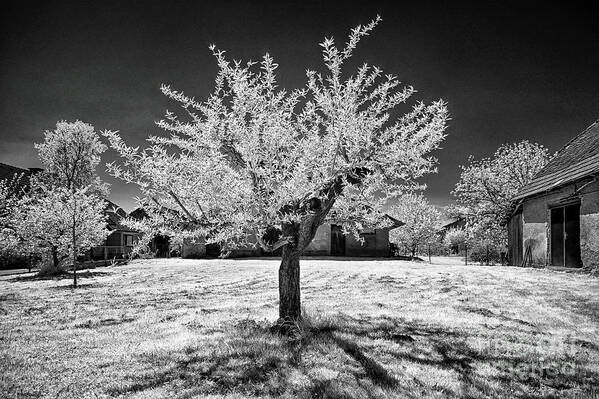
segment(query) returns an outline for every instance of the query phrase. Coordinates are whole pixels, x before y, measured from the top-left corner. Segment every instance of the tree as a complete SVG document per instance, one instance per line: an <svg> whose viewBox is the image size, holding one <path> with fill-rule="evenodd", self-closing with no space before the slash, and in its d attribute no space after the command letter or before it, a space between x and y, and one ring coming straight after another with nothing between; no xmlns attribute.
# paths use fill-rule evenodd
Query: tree
<svg viewBox="0 0 599 399"><path fill-rule="evenodd" d="M459 252L459 247L465 245L467 242L467 237L466 232L464 228L450 228L445 234L443 242L446 247L451 251L455 248L457 248L457 252Z"/></svg>
<svg viewBox="0 0 599 399"><path fill-rule="evenodd" d="M97 191L108 189L100 180L96 173L96 169L101 159L101 155L107 148L100 140L92 125L79 121L72 122L58 121L54 130L44 132L44 142L35 145L40 160L44 168L41 176L43 180L53 185L67 188L71 190L81 189L85 187L90 187Z"/></svg>
<svg viewBox="0 0 599 399"><path fill-rule="evenodd" d="M77 256L89 248L102 242L108 234L104 212L104 201L96 196L87 192L87 188L71 190L64 187L53 186L48 188L38 186L36 195L29 197L18 230L20 234L29 244L39 248L46 248L50 250L53 268L49 272L57 272L60 261L72 255L74 269L73 282L77 287L77 276L75 268Z"/></svg>
<svg viewBox="0 0 599 399"><path fill-rule="evenodd" d="M16 175L9 179L0 179L0 242L5 249L13 239L16 235L15 227L13 218L15 213L18 208L19 200L19 182L23 179L23 175Z"/></svg>
<svg viewBox="0 0 599 399"><path fill-rule="evenodd" d="M56 130L44 132L44 142L35 145L44 168L43 172L31 178L32 187L30 196L27 200L26 212L21 219L21 231L25 232L24 236L36 245L50 249L52 256L52 273L57 272L61 260L71 254L74 276L74 286L78 285L76 272L77 256L81 250L99 244L107 235L104 213L104 201L100 198L108 194L108 187L96 176L96 169L102 154L107 148L100 140L92 125L80 121L72 122L59 121L56 125ZM67 236L70 244L65 244Z"/></svg>
<svg viewBox="0 0 599 399"><path fill-rule="evenodd" d="M23 188L24 174L18 174L9 179L4 179L0 180L0 245L1 251L0 255L9 257L23 254L25 248L22 244L23 241L18 233L17 221L21 206L21 199L25 193Z"/></svg>
<svg viewBox="0 0 599 399"><path fill-rule="evenodd" d="M336 220L341 220L347 231L387 225L382 209L388 201L418 187L414 179L435 170L436 159L429 154L443 141L447 115L446 105L440 100L427 105L419 101L401 115L401 109L415 91L412 87L401 87L396 77L383 74L381 69L364 63L352 76L345 78L342 69L361 39L369 34L378 22L378 18L369 24L353 28L343 49L337 48L331 37L321 43L325 67L324 73L308 70L306 87L291 91L279 89L275 73L278 66L267 53L259 63L227 60L224 52L210 46L219 67L214 92L202 103L163 84L163 94L181 105L187 116L184 120L169 110L159 124L169 135L148 137L150 146L143 150L128 146L116 132L105 132L110 144L121 156L122 164L109 164L110 173L128 182L138 184L143 194L141 202L149 213L159 213L164 209L178 209L184 217L184 223L175 223L172 234L179 232L205 237L207 242L218 242L227 247L256 243L269 252L281 247L282 257L279 273L280 321L295 321L301 317L300 305L299 264L300 255L313 239L317 229L334 210Z"/></svg>
<svg viewBox="0 0 599 399"><path fill-rule="evenodd" d="M466 218L469 236L482 242L505 246L507 242L507 233L503 225L510 215L512 208L512 200L521 188L530 182L536 173L545 166L549 159L548 150L541 145L527 141L517 143L502 145L491 158L487 158L477 161L471 158L469 166L462 166L462 172L460 178L452 194L457 197L458 206L456 212Z"/></svg>
<svg viewBox="0 0 599 399"><path fill-rule="evenodd" d="M390 212L396 219L400 220L405 224L398 228L391 230L391 240L409 249L413 258L419 245L429 244L436 240L436 234L439 229L441 216L440 212L421 194L408 194L401 197L396 205L392 207Z"/></svg>

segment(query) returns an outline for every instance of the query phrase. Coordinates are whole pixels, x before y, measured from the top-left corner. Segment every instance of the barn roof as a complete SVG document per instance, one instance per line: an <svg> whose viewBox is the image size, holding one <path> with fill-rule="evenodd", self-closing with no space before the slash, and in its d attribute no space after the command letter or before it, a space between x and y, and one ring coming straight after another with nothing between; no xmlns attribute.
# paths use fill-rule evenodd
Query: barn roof
<svg viewBox="0 0 599 399"><path fill-rule="evenodd" d="M514 200L521 199L532 195L551 190L555 188L591 175L599 174L599 120L598 120L579 134L558 151L548 164L538 172L530 183L520 189Z"/></svg>

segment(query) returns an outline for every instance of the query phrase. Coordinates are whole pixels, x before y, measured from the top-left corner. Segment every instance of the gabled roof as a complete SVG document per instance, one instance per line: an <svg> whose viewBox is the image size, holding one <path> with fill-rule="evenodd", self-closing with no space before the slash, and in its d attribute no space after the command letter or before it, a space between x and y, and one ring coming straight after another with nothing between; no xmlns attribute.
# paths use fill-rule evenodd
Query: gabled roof
<svg viewBox="0 0 599 399"><path fill-rule="evenodd" d="M392 222L392 227L391 225L390 229L394 229L403 226L405 223L387 214L384 214L385 217Z"/></svg>
<svg viewBox="0 0 599 399"><path fill-rule="evenodd" d="M449 230L449 229L463 227L466 223L466 222L465 218L460 216L456 218L452 221L443 225L440 230L442 231Z"/></svg>
<svg viewBox="0 0 599 399"><path fill-rule="evenodd" d="M43 169L37 168L31 168L27 169L14 166L2 163L0 163L0 180L5 180L10 183L14 183L16 184L13 188L17 190L27 190L29 186L29 180L30 176L42 170Z"/></svg>
<svg viewBox="0 0 599 399"><path fill-rule="evenodd" d="M551 190L558 187L585 177L599 174L599 120L598 120L565 145L544 168L540 170L529 184L520 189L514 200L521 199L532 195Z"/></svg>
<svg viewBox="0 0 599 399"><path fill-rule="evenodd" d="M10 165L2 163L0 163L0 180L11 180L16 177L22 176L26 178L31 174L30 170Z"/></svg>
<svg viewBox="0 0 599 399"><path fill-rule="evenodd" d="M119 206L108 199L104 199L105 205L104 212L107 218L107 225L108 229L112 231L116 230L133 231L128 227L123 225L121 222L128 217L127 213Z"/></svg>

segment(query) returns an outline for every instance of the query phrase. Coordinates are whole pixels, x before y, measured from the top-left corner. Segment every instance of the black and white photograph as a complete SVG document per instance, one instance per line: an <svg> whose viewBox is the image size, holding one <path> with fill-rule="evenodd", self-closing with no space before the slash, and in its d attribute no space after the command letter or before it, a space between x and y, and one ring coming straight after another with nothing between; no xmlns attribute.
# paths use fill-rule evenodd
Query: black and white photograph
<svg viewBox="0 0 599 399"><path fill-rule="evenodd" d="M396 399L443 398L599 399L599 7L587 2L333 1L51 0L43 1L7 0L0 21L0 399L93 399Z"/></svg>

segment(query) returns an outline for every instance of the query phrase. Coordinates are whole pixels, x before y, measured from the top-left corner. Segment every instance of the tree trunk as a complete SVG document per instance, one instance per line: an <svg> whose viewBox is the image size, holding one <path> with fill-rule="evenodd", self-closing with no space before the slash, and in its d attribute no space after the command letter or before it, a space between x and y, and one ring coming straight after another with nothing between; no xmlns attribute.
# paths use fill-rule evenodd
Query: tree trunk
<svg viewBox="0 0 599 399"><path fill-rule="evenodd" d="M51 263L49 262L43 262L40 269L38 273L39 276L53 276L59 274L61 270L59 269L60 260L58 256L58 248L55 246L50 247L50 251L52 259Z"/></svg>
<svg viewBox="0 0 599 399"><path fill-rule="evenodd" d="M77 285L77 258L76 243L75 228L73 227L72 245L73 245L72 261L73 265L73 285L76 289Z"/></svg>
<svg viewBox="0 0 599 399"><path fill-rule="evenodd" d="M282 249L282 258L279 270L279 317L281 322L293 322L299 320L301 316L300 289L300 253L289 245L285 245Z"/></svg>
<svg viewBox="0 0 599 399"><path fill-rule="evenodd" d="M73 287L76 288L77 286L77 260L76 237L76 217L77 207L76 198L74 195L74 204L72 226L71 224L72 230L72 256L73 278Z"/></svg>
<svg viewBox="0 0 599 399"><path fill-rule="evenodd" d="M59 262L57 248L55 245L54 247L52 247L53 268L53 270L58 270L59 264Z"/></svg>

